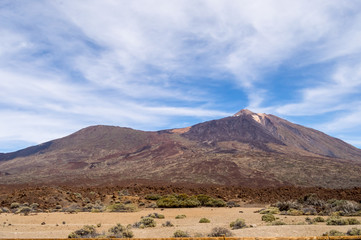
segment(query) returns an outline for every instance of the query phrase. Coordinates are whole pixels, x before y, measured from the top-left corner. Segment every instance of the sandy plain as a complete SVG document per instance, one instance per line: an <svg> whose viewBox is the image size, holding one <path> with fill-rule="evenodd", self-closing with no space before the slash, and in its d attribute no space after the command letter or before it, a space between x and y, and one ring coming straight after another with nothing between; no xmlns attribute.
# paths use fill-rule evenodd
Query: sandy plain
<svg viewBox="0 0 361 240"><path fill-rule="evenodd" d="M75 213L71 214L67 213L40 213L33 215L25 216L6 213L0 214L0 238L67 238L68 234L80 228L85 225L96 225L101 223L101 227L97 228L98 233L105 232L117 223L125 225L134 223L140 220L141 217L156 212L165 215L165 219L156 219L157 225L155 228L138 229L134 228L132 230L135 238L163 238L172 237L174 232L177 230L187 231L191 236L200 235L206 236L211 232L212 228L220 226L230 229L229 224L238 218L242 218L246 220L246 224L255 226L232 231L236 237L283 237L320 236L324 233L333 229L344 232L353 227L361 228L361 225L333 226L329 226L324 223L319 223L315 225L309 225L305 223L306 216L293 216L275 215L281 220L288 224L287 225L277 226L270 226L261 220L262 215L254 212L261 208L249 207L242 207L240 208L208 208L178 209L145 209L131 213ZM165 221L171 221L175 227L161 227ZM208 223L199 223L199 219L203 217L207 218L212 222ZM182 214L186 215L186 219L175 219L176 216ZM361 217L356 218L361 221ZM313 218L316 216L309 216Z"/></svg>

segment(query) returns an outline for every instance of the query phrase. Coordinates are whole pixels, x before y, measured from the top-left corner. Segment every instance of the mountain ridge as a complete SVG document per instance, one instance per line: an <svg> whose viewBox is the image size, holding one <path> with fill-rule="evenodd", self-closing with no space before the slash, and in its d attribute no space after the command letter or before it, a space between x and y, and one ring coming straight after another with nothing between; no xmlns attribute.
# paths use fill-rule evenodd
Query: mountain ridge
<svg viewBox="0 0 361 240"><path fill-rule="evenodd" d="M124 182L148 181L153 182L232 185L253 187L262 186L280 186L291 185L312 187L316 186L337 188L350 187L360 187L361 179L359 172L361 168L361 150L319 131L301 126L270 114L257 114L245 109L232 116L200 123L185 128L156 131L144 131L121 127L100 125L87 127L65 137L11 153L0 155L0 182L8 184L21 184L27 182L38 184L63 184L76 181L81 185L97 185Z"/></svg>

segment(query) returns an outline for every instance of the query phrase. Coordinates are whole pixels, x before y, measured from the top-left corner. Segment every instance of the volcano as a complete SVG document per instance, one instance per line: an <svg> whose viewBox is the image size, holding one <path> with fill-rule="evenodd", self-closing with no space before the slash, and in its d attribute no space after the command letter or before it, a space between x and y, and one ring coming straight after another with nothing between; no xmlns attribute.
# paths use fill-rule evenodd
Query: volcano
<svg viewBox="0 0 361 240"><path fill-rule="evenodd" d="M252 187L293 186L336 188L361 187L361 150L346 143L316 130L295 124L274 115L255 113L245 109L232 116L216 120L200 123L190 127L149 132L120 127L99 125L85 128L68 136L14 152L0 154L0 184L5 185L56 185L99 186L129 183L184 184L203 184Z"/></svg>

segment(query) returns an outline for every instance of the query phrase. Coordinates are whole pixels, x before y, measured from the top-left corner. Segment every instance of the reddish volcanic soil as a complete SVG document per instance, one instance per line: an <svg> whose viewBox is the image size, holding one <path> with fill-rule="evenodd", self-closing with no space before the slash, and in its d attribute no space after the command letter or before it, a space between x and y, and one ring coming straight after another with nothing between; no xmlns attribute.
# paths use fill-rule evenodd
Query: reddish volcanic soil
<svg viewBox="0 0 361 240"><path fill-rule="evenodd" d="M78 200L68 193L80 193L84 197L89 198L92 202L98 200L103 202L107 201L119 191L126 190L132 196L137 196L141 202L145 195L156 193L162 195L174 193L185 193L189 195L205 194L222 199L226 201L233 200L237 200L243 203L251 204L260 203L274 203L278 201L282 201L299 199L312 193L317 195L321 199L327 200L330 199L338 199L353 200L361 203L361 188L343 189L308 188L294 187L257 188L226 187L222 186L208 186L204 185L198 186L184 186L176 185L160 186L154 185L130 184L126 185L107 187L72 187L68 186L58 187L31 187L25 188L20 186L16 187L4 186L0 187L0 205L4 207L9 207L12 202L27 203L38 203L42 209L53 208L61 202L75 202Z"/></svg>

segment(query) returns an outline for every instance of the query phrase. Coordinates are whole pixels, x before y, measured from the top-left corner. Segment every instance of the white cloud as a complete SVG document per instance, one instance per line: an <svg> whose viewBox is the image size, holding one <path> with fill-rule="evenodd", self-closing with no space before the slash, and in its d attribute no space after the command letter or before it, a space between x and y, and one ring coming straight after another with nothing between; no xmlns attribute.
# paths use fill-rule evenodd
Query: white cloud
<svg viewBox="0 0 361 240"><path fill-rule="evenodd" d="M361 102L359 101L357 102L353 102L349 103L350 107L350 111L344 112L340 114L332 120L319 125L318 128L328 132L337 134L342 135L342 132L349 132L350 134L349 130L357 129L361 127L361 107L360 109ZM356 132L352 132L353 135Z"/></svg>
<svg viewBox="0 0 361 240"><path fill-rule="evenodd" d="M53 128L58 136L64 124L72 125L71 130L87 124L100 123L147 128L167 127L172 119L182 116L192 116L197 118L226 116L228 111L216 110L211 106L218 102L203 86L214 82L221 86L223 81L232 82L248 96L248 106L252 109L258 109L286 115L311 115L349 109L349 101L356 102L360 82L360 66L357 62L361 49L360 41L361 29L358 23L361 18L360 5L357 1L331 1L327 0L311 1L245 1L195 1L191 0L177 1L109 1L83 1L59 0L25 4L8 0L9 9L0 9L0 33L3 37L0 49L0 103L10 117L0 120L3 126L8 126L22 140L40 141L29 134L14 130L19 125L22 130L40 127ZM335 65L333 76L326 76L300 91L301 100L283 106L267 105L269 97L266 83L273 80L267 79L268 73L273 72L285 65L294 67L307 66L314 63ZM34 120L31 126L16 120L21 114ZM46 121L52 121L56 126L46 127ZM1 136L11 136L9 132ZM43 117L44 121L36 120Z"/></svg>
<svg viewBox="0 0 361 240"><path fill-rule="evenodd" d="M336 70L330 77L330 79L315 87L306 88L301 91L302 97L301 101L297 103L288 104L278 107L275 111L280 114L297 116L312 115L318 115L330 112L342 110L352 110L356 106L357 106L360 99L356 96L359 96L361 92L361 64L350 66L339 66Z"/></svg>

